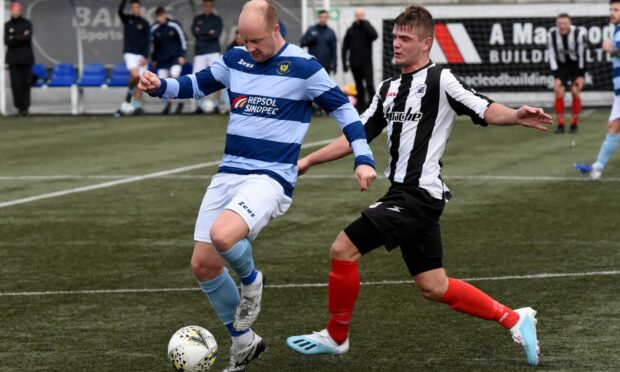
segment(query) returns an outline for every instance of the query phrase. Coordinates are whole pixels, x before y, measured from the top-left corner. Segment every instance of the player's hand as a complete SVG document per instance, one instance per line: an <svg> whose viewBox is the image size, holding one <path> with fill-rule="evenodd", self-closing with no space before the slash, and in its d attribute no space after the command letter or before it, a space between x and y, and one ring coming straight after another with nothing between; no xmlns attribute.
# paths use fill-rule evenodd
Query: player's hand
<svg viewBox="0 0 620 372"><path fill-rule="evenodd" d="M178 64L182 66L184 65L186 61L184 57L179 57L178 60Z"/></svg>
<svg viewBox="0 0 620 372"><path fill-rule="evenodd" d="M546 131L549 129L544 125L549 125L553 123L552 117L544 112L542 108L531 107L524 105L517 110L517 123L524 126L534 128L542 131Z"/></svg>
<svg viewBox="0 0 620 372"><path fill-rule="evenodd" d="M161 87L161 82L158 76L153 73L149 71L147 71L142 74L138 85L138 89L142 90L152 95Z"/></svg>
<svg viewBox="0 0 620 372"><path fill-rule="evenodd" d="M610 53L613 53L615 49L614 45L611 40L604 40L602 44L602 48L606 51Z"/></svg>
<svg viewBox="0 0 620 372"><path fill-rule="evenodd" d="M365 164L360 164L362 165L357 166L355 170L355 176L358 183L360 187L360 191L366 191L370 186L377 176L375 169L370 166Z"/></svg>
<svg viewBox="0 0 620 372"><path fill-rule="evenodd" d="M303 158L298 160L297 164L298 170L298 176L300 176L304 174L310 169L311 165L307 157L305 157Z"/></svg>

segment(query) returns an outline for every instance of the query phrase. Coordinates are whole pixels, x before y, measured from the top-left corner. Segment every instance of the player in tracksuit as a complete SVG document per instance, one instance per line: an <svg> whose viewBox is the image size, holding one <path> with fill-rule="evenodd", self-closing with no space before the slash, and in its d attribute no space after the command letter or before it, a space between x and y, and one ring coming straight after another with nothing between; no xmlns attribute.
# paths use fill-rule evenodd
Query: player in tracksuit
<svg viewBox="0 0 620 372"><path fill-rule="evenodd" d="M180 23L174 20L169 19L165 10L163 7L158 7L155 12L157 21L151 27L151 33L153 41L152 65L157 68L157 73L160 78L166 78L170 77L175 78L179 77L181 73L182 67L185 63L185 56L187 48L187 39ZM170 113L172 101L168 100L162 114L166 115ZM183 109L183 104L182 102L177 105L176 114L181 113Z"/></svg>
<svg viewBox="0 0 620 372"><path fill-rule="evenodd" d="M196 38L195 49L195 54L193 66L193 73L196 73L206 68L219 58L221 54L221 48L219 39L222 33L223 27L222 18L213 12L214 0L204 0L202 5L203 13L195 17L192 24L192 35ZM220 94L220 92L215 92L212 97L204 98L200 100L211 99L214 105L218 107L220 111L227 111L225 106L227 106L225 97L226 93ZM203 112L199 103L197 113ZM217 101L221 101L218 106Z"/></svg>
<svg viewBox="0 0 620 372"><path fill-rule="evenodd" d="M141 101L142 91L135 89L136 85L138 84L140 75L147 70L147 59L149 54L150 44L150 26L147 20L141 16L141 4L140 0L130 0L130 14L123 13L128 0L122 0L119 6L118 13L124 27L123 57L127 68L131 75L128 84L128 90L125 101L130 103L133 96L134 99L133 104L135 108L134 114L142 114Z"/></svg>

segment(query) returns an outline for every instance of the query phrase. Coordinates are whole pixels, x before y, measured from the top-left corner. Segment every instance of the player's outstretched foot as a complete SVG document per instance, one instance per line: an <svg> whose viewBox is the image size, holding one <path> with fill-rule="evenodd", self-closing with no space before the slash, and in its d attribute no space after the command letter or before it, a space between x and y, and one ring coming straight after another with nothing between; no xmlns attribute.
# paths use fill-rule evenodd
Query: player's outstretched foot
<svg viewBox="0 0 620 372"><path fill-rule="evenodd" d="M326 329L319 332L313 332L312 334L296 336L292 336L287 339L287 345L294 350L302 354L309 355L338 355L346 353L349 348L349 341L348 336L345 342L339 345L333 340Z"/></svg>
<svg viewBox="0 0 620 372"><path fill-rule="evenodd" d="M565 129L564 125L558 125L555 130L554 132L557 134L560 134L565 133Z"/></svg>
<svg viewBox="0 0 620 372"><path fill-rule="evenodd" d="M574 167L579 171L584 174L588 175L588 177L592 180L597 180L601 178L602 174L602 170L598 169L594 167L590 164L574 163Z"/></svg>
<svg viewBox="0 0 620 372"><path fill-rule="evenodd" d="M261 337L254 333L253 336L254 337L252 341L248 347L240 351L235 351L234 348L231 348L231 354L229 364L223 372L238 372L245 371L248 364L253 360L258 358L262 352L266 350L266 343Z"/></svg>
<svg viewBox="0 0 620 372"><path fill-rule="evenodd" d="M241 285L240 297L240 302L237 307L233 326L235 330L242 331L251 327L258 317L261 309L261 305L262 293L265 280L262 272L258 271L255 281L251 284L247 285Z"/></svg>
<svg viewBox="0 0 620 372"><path fill-rule="evenodd" d="M535 315L538 313L530 307L518 309L514 310L519 314L519 320L510 330L514 342L522 346L525 352L527 358L528 364L535 366L539 364L540 360L540 350L537 336L536 327L537 321Z"/></svg>

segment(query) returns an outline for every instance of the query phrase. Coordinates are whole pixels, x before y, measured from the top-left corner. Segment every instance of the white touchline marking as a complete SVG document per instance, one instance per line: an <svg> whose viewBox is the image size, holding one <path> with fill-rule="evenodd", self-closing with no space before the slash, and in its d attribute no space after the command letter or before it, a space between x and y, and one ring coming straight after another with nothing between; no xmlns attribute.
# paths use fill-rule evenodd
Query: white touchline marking
<svg viewBox="0 0 620 372"><path fill-rule="evenodd" d="M142 175L125 178L93 185L73 188L38 195L9 201L4 202L0 202L0 208L33 202L41 200L90 191L112 187L124 184L146 180L184 172L219 165L221 161L212 161L214 162L201 163ZM319 146L327 144L335 139L326 140L311 142L301 146L302 149L306 148Z"/></svg>
<svg viewBox="0 0 620 372"><path fill-rule="evenodd" d="M574 176L575 177L552 176L511 176L489 175L455 175L442 177L447 180L478 180L501 181L567 181L594 182L586 177ZM113 179L111 180L142 177L141 175L49 175L47 176L0 176L0 181L39 180L56 180L89 179ZM190 175L168 174L167 175L153 176L148 178L189 180L210 179L214 175ZM354 175L328 174L310 174L301 176L298 179L355 179ZM620 177L608 177L597 180L596 182L620 182ZM378 176L377 179L387 179L383 176Z"/></svg>
<svg viewBox="0 0 620 372"><path fill-rule="evenodd" d="M116 294L139 293L154 293L177 292L198 291L199 287L186 287L182 288L145 288L105 289L83 290L57 291L10 292L0 292L0 297L16 297L39 296L71 295L94 294ZM492 281L515 280L533 279L566 278L597 276L607 276L620 275L620 270L607 270L605 271L577 272L559 273L546 273L519 275L498 276L486 277L460 278L462 280L470 282L479 281ZM266 288L282 289L295 288L316 288L327 287L327 283L289 283L287 284L279 284L265 285ZM414 280L384 280L380 281L361 282L362 286L393 285L412 284Z"/></svg>

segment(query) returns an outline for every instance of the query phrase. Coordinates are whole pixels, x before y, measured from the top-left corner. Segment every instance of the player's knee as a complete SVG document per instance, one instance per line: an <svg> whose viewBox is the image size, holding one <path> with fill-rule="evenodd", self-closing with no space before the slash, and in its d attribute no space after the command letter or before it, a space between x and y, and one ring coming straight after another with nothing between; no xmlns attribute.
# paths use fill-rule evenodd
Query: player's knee
<svg viewBox="0 0 620 372"><path fill-rule="evenodd" d="M221 273L222 267L221 263L216 260L211 260L206 256L193 255L191 261L191 269L196 279L202 282L212 279Z"/></svg>
<svg viewBox="0 0 620 372"><path fill-rule="evenodd" d="M232 236L221 229L217 228L212 228L210 232L210 236L213 244L218 251L226 251L233 247L237 242Z"/></svg>
<svg viewBox="0 0 620 372"><path fill-rule="evenodd" d="M357 261L361 255L358 250L355 246L346 235L344 232L340 232L336 239L332 244L331 249L331 258L333 259L345 261Z"/></svg>
<svg viewBox="0 0 620 372"><path fill-rule="evenodd" d="M426 299L432 301L439 301L442 297L444 293L444 291L439 287L441 286L436 286L430 285L422 286L418 284L418 287L420 291L422 296Z"/></svg>

